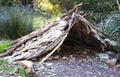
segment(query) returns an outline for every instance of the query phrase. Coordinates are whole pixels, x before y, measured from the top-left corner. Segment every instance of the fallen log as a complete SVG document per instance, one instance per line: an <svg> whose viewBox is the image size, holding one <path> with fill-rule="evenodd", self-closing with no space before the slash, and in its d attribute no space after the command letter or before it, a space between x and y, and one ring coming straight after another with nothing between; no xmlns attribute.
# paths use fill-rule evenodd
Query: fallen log
<svg viewBox="0 0 120 77"><path fill-rule="evenodd" d="M8 55L10 56L5 58L8 59L10 61L24 60L33 59L41 56L47 54L47 56L41 60L41 64L43 62L57 50L62 45L66 38L69 38L69 36L73 38L75 38L74 40L78 39L77 40L78 42L83 41L87 44L98 48L102 50L103 51L105 51L106 48L109 47L110 44L106 43L104 39L108 37L94 26L82 16L78 13L74 13L74 10L78 8L81 4L78 5L73 8L73 9L66 13L58 19L46 25L42 28L32 32L33 33L31 33L16 40L11 43L11 47L5 52L6 53L0 54L0 58L1 57ZM71 42L70 40L69 42Z"/></svg>

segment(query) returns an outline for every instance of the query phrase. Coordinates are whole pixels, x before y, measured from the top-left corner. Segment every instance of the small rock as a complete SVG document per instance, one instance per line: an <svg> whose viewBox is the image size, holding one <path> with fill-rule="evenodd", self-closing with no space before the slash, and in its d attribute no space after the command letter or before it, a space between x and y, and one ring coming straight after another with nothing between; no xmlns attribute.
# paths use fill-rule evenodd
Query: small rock
<svg viewBox="0 0 120 77"><path fill-rule="evenodd" d="M87 51L85 51L81 53L84 55L88 54L87 53Z"/></svg>
<svg viewBox="0 0 120 77"><path fill-rule="evenodd" d="M68 58L64 56L62 59L66 59Z"/></svg>
<svg viewBox="0 0 120 77"><path fill-rule="evenodd" d="M113 58L115 59L108 59L105 63L110 67L115 66L117 62L117 59Z"/></svg>
<svg viewBox="0 0 120 77"><path fill-rule="evenodd" d="M109 58L117 58L117 54L114 53L110 51L107 53L109 54Z"/></svg>
<svg viewBox="0 0 120 77"><path fill-rule="evenodd" d="M102 75L101 72L98 72L98 75Z"/></svg>
<svg viewBox="0 0 120 77"><path fill-rule="evenodd" d="M34 73L33 62L32 61L24 60L23 61L19 61L20 67L26 71L26 72L30 74Z"/></svg>
<svg viewBox="0 0 120 77"><path fill-rule="evenodd" d="M48 66L51 66L53 64L51 63L44 63Z"/></svg>
<svg viewBox="0 0 120 77"><path fill-rule="evenodd" d="M56 60L59 59L59 56L57 55L52 58Z"/></svg>
<svg viewBox="0 0 120 77"><path fill-rule="evenodd" d="M0 74L5 72L1 71L0 70Z"/></svg>
<svg viewBox="0 0 120 77"><path fill-rule="evenodd" d="M70 57L70 61L75 61L75 57L74 59L73 55L68 56Z"/></svg>
<svg viewBox="0 0 120 77"><path fill-rule="evenodd" d="M106 53L101 53L97 55L100 57L100 60L108 60L109 59L109 55Z"/></svg>
<svg viewBox="0 0 120 77"><path fill-rule="evenodd" d="M73 58L73 55L68 56L71 58Z"/></svg>
<svg viewBox="0 0 120 77"><path fill-rule="evenodd" d="M64 57L61 58L64 60L69 60L69 58L68 58L64 56Z"/></svg>
<svg viewBox="0 0 120 77"><path fill-rule="evenodd" d="M36 38L31 39L34 41L35 41L38 39Z"/></svg>

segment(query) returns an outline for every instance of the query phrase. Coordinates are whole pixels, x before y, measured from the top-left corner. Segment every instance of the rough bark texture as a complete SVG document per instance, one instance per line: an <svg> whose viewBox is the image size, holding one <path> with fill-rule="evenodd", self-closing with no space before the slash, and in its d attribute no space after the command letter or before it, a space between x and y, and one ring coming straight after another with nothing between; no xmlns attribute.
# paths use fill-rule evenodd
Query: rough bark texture
<svg viewBox="0 0 120 77"><path fill-rule="evenodd" d="M27 59L33 59L37 57L40 57L46 54L48 55L46 57L42 59L41 63L43 62L57 50L62 44L69 34L70 37L67 38L75 38L72 40L74 40L80 43L81 42L83 42L89 45L91 45L100 49L104 51L109 45L108 43L107 45L104 39L108 37L103 33L100 31L94 26L89 22L82 16L78 13L74 13L75 9L79 7L81 4L78 5L73 8L73 9L68 12L64 14L59 18L52 22L46 25L42 28L32 32L32 33L29 34L16 40L11 43L11 47L5 52L6 53L0 54L0 57L7 55L11 55L10 56L5 58L9 60L9 61L13 61ZM70 40L69 42L71 42Z"/></svg>

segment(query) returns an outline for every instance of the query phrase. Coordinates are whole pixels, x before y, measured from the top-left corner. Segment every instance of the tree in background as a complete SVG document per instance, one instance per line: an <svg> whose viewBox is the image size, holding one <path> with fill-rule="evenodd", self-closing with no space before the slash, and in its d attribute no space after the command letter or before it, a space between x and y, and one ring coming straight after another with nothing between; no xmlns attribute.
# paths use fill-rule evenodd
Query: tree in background
<svg viewBox="0 0 120 77"><path fill-rule="evenodd" d="M48 19L49 18L52 16L57 17L64 13L73 8L76 4L83 3L83 4L79 10L84 12L84 14L86 14L85 18L91 22L95 24L99 24L101 22L105 22L105 20L108 16L108 15L117 10L118 10L118 0L0 0L1 7L2 6L7 6L5 5L12 6L22 7L20 6L24 7L23 8L27 6L27 7L34 8L36 13L36 11L39 11L39 14L40 16Z"/></svg>
<svg viewBox="0 0 120 77"><path fill-rule="evenodd" d="M113 11L114 11L118 8L117 5L116 0L0 0L0 4L3 5L20 5L27 6L33 8L33 5L37 6L34 9L38 8L40 11L45 11L43 12L49 13L55 16L58 16L65 12L66 12L71 9L71 8L77 4L81 3L82 2L83 4L80 9L80 10L86 12L84 13L88 13L87 14L86 18L92 22L94 22L98 23L105 18L107 14L109 14Z"/></svg>
<svg viewBox="0 0 120 77"><path fill-rule="evenodd" d="M99 23L100 22L106 18L106 15L111 13L111 12L116 10L117 9L117 5L115 0L36 0L36 1L38 5L37 9L38 8L45 11L46 12L51 13L56 16L58 16L63 13L66 12L72 8L77 4L81 3L82 2L83 4L80 9L82 11L87 14L85 17L92 22L96 22L95 24Z"/></svg>

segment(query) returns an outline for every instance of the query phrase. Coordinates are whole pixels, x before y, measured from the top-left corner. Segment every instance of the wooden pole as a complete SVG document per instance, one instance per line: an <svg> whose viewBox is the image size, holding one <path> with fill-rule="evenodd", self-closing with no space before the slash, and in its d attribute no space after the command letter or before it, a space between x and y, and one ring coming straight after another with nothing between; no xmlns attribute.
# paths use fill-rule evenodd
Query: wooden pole
<svg viewBox="0 0 120 77"><path fill-rule="evenodd" d="M120 10L120 5L119 0L116 0L118 6L119 12Z"/></svg>

